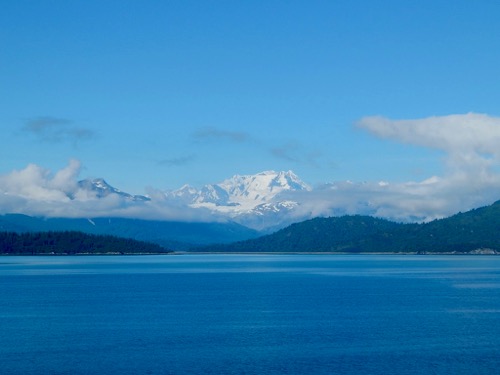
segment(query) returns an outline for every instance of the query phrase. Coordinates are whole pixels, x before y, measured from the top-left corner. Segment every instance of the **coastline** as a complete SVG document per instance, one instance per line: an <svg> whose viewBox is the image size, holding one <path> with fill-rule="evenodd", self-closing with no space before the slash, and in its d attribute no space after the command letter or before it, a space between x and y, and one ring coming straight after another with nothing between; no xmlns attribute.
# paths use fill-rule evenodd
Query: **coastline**
<svg viewBox="0 0 500 375"><path fill-rule="evenodd" d="M481 248L465 252L455 251L451 252L435 251L391 252L377 251L379 252L354 252L324 251L298 251L294 252L286 251L265 251L261 252L257 251L240 252L236 251L177 251L155 252L133 252L125 253L117 251L115 252L99 252L93 253L89 252L81 253L71 253L67 252L61 253L0 253L0 256L129 256L152 255L500 255L500 251L488 248Z"/></svg>

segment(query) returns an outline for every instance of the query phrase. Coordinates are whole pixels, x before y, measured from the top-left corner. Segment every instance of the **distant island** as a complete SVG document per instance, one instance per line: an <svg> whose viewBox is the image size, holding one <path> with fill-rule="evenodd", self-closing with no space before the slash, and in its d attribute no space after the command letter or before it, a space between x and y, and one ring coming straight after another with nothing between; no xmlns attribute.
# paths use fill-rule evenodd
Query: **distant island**
<svg viewBox="0 0 500 375"><path fill-rule="evenodd" d="M163 254L172 252L158 245L151 243L107 235L93 235L74 231L50 232L32 232L26 233L4 232L0 232L0 254L5 255L73 255L131 254Z"/></svg>

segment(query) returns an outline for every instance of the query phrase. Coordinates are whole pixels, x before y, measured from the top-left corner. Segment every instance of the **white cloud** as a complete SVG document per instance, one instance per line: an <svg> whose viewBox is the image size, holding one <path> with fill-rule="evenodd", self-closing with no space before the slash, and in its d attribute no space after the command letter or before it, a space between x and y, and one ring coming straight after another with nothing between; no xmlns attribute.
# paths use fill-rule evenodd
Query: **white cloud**
<svg viewBox="0 0 500 375"><path fill-rule="evenodd" d="M64 191L60 190L58 185L62 184L62 176L58 177L56 181L49 171L34 164L30 164L25 168L19 171L16 170L5 176L0 176L0 190L4 195L15 196L36 201L67 201L69 198Z"/></svg>
<svg viewBox="0 0 500 375"><path fill-rule="evenodd" d="M154 193L149 201L135 201L116 194L112 194L99 198L94 192L80 188L78 182L81 165L78 160L70 160L68 165L55 173L49 170L34 164L30 164L23 169L14 171L0 177L0 214L11 213L19 213L33 216L56 217L122 217L187 221L218 221L222 219L204 210L196 210L185 207L180 207L166 200L164 194Z"/></svg>
<svg viewBox="0 0 500 375"><path fill-rule="evenodd" d="M77 188L77 178L80 173L81 167L81 163L77 160L73 159L69 161L68 166L62 169L56 173L52 179L48 183L51 188L60 190L66 192L74 192Z"/></svg>
<svg viewBox="0 0 500 375"><path fill-rule="evenodd" d="M500 144L500 118L493 117L483 114L469 113L465 114L453 115L412 120L393 120L382 117L365 117L358 122L358 126L365 129L382 138L390 138L400 141L417 145L445 150L449 152L466 152L471 151L494 154L498 156L500 152L498 145Z"/></svg>
<svg viewBox="0 0 500 375"><path fill-rule="evenodd" d="M400 142L437 149L445 151L448 155L447 160L448 166L454 170L468 171L468 173L477 172L483 173L487 169L500 160L500 118L488 116L484 114L469 113L465 114L453 115L412 120L393 120L382 117L365 117L357 123L358 127L362 128L381 138L393 139Z"/></svg>
<svg viewBox="0 0 500 375"><path fill-rule="evenodd" d="M477 183L476 179L489 184L496 177L492 168L498 166L500 159L500 118L490 116L483 114L468 113L461 115L453 115L413 120L392 120L381 117L367 117L360 120L357 125L379 137L392 139L402 142L442 150L447 153L446 161L448 169L447 173L457 179L468 180L469 182Z"/></svg>

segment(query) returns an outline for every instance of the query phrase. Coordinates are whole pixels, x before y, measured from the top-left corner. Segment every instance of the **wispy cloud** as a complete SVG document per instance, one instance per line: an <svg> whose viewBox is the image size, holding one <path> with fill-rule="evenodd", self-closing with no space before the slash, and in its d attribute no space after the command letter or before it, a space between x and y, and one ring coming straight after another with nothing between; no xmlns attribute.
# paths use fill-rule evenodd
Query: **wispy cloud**
<svg viewBox="0 0 500 375"><path fill-rule="evenodd" d="M73 143L75 146L78 142L89 139L96 137L95 134L91 129L82 127L75 125L73 121L67 119L48 116L43 116L27 120L23 126L22 130L35 136L41 141L54 143L69 142Z"/></svg>
<svg viewBox="0 0 500 375"><path fill-rule="evenodd" d="M310 152L305 149L299 142L291 140L280 146L271 148L270 153L275 157L287 161L294 163L301 164L306 164L310 166L318 166L318 160L323 154L319 151L314 151Z"/></svg>
<svg viewBox="0 0 500 375"><path fill-rule="evenodd" d="M195 160L196 159L195 155L186 155L188 156L184 156L171 158L164 159L159 161L158 164L163 166L174 167L184 166L189 164Z"/></svg>
<svg viewBox="0 0 500 375"><path fill-rule="evenodd" d="M297 152L299 151L299 147L298 143L293 141L290 141L285 144L278 147L271 148L270 152L274 156L281 159L292 162L298 162L299 158L298 159Z"/></svg>
<svg viewBox="0 0 500 375"><path fill-rule="evenodd" d="M247 133L243 132L239 132L224 130L213 127L205 127L199 129L192 134L192 138L198 141L207 141L211 140L220 141L226 141L240 143L247 142L252 140L251 136Z"/></svg>
<svg viewBox="0 0 500 375"><path fill-rule="evenodd" d="M323 155L316 150L311 152L305 148L297 140L289 140L282 144L276 144L270 145L264 140L245 132L236 132L220 129L213 127L207 127L196 130L191 136L196 142L226 142L236 144L240 144L244 143L255 148L256 152L270 154L275 158L298 164L306 164L310 166L318 166L318 159Z"/></svg>

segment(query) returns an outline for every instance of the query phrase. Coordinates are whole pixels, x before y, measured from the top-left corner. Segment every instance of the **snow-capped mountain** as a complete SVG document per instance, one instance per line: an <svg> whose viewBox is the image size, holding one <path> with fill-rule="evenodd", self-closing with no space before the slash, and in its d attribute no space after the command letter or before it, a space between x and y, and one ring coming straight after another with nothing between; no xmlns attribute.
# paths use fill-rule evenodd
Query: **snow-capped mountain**
<svg viewBox="0 0 500 375"><path fill-rule="evenodd" d="M285 172L265 171L255 175L239 176L238 175L224 181L217 186L228 194L231 203L239 204L243 208L251 209L260 204L269 202L279 194L287 191L310 190L310 187L303 182L291 171Z"/></svg>
<svg viewBox="0 0 500 375"><path fill-rule="evenodd" d="M188 185L183 185L180 189L164 192L164 204L170 202L172 207L180 208L185 207L195 211L198 209L205 214L210 213L217 220L226 219L259 230L270 228L276 228L291 222L291 213L300 205L289 196L295 192L310 191L310 187L291 171L285 172L266 171L253 175L236 175L219 183L206 185L198 189ZM129 202L139 202L151 201L151 197L126 193L110 185L103 178L82 180L78 182L78 188L97 198L104 198L112 195L116 195Z"/></svg>
<svg viewBox="0 0 500 375"><path fill-rule="evenodd" d="M78 181L79 188L94 193L97 198L102 198L110 195L111 194L116 194L128 200L135 201L147 201L151 199L145 196L139 195L132 195L122 191L108 184L105 180L101 178L95 179L87 179Z"/></svg>
<svg viewBox="0 0 500 375"><path fill-rule="evenodd" d="M291 171L285 172L266 171L253 175L236 175L219 183L206 185L199 189L186 185L179 189L165 193L168 199L173 199L188 205L193 208L204 208L229 217L233 220L245 225L251 223L250 227L261 229L264 225L264 216L270 215L277 219L278 214L283 214L295 208L299 204L281 196L285 193L300 191L310 191L310 187Z"/></svg>

